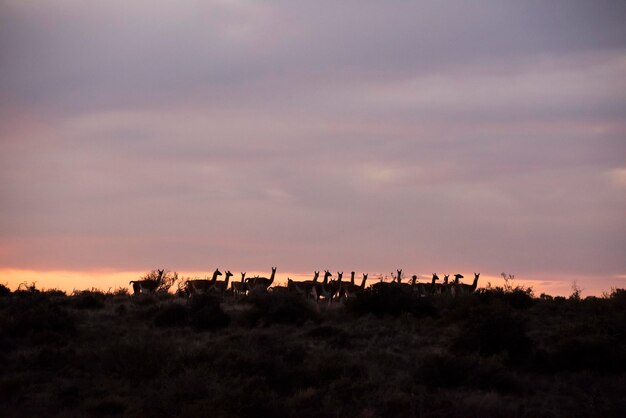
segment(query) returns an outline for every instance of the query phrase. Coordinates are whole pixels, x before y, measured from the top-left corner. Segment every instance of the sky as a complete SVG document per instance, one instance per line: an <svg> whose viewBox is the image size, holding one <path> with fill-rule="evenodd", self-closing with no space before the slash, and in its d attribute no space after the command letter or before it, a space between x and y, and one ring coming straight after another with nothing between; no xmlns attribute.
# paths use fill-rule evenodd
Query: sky
<svg viewBox="0 0 626 418"><path fill-rule="evenodd" d="M478 272L495 279L503 271L534 284L566 293L574 279L590 294L626 285L626 24L626 2L616 1L331 1L178 0L156 1L0 0L0 281L15 286L23 280L41 280L49 287L107 287L157 267L206 276L216 268L264 272L277 265L280 277L327 269L387 274L397 268L426 277L433 273Z"/></svg>

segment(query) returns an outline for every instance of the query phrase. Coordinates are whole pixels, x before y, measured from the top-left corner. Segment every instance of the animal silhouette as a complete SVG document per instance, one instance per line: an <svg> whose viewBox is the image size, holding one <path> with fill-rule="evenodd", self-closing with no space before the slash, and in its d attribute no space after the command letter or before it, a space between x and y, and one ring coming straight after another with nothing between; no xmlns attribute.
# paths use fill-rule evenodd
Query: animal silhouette
<svg viewBox="0 0 626 418"><path fill-rule="evenodd" d="M202 279L188 280L186 285L187 295L190 296L194 294L205 293L210 291L217 280L217 277L223 275L217 268L213 274L212 279Z"/></svg>
<svg viewBox="0 0 626 418"><path fill-rule="evenodd" d="M230 271L226 271L225 276L226 274L225 280L221 281L215 280L209 290L219 293L223 294L228 288L229 280L233 275Z"/></svg>
<svg viewBox="0 0 626 418"><path fill-rule="evenodd" d="M363 278L361 284L362 285L355 285L354 280L354 271L351 274L351 283L346 283L342 285L343 298L350 298L354 297L365 289L365 285L369 274L363 274Z"/></svg>
<svg viewBox="0 0 626 418"><path fill-rule="evenodd" d="M471 285L465 284L457 284L457 289L458 287L459 294L468 294L472 293L476 290L480 274L481 273L474 273L474 279L472 284Z"/></svg>
<svg viewBox="0 0 626 418"><path fill-rule="evenodd" d="M289 292L292 292L306 297L307 298L312 297L310 298L316 299L316 293L314 289L318 280L320 272L315 270L313 279L305 281L299 282L293 280L288 277L288 283L287 287Z"/></svg>
<svg viewBox="0 0 626 418"><path fill-rule="evenodd" d="M260 277L258 276L246 279L247 286L249 291L266 291L271 286L274 281L277 267L272 267L272 272L270 278Z"/></svg>
<svg viewBox="0 0 626 418"><path fill-rule="evenodd" d="M133 289L133 293L136 295L142 293L154 293L163 282L164 269L158 269L157 272L157 279L145 279L134 281L130 281L128 285L132 285Z"/></svg>
<svg viewBox="0 0 626 418"><path fill-rule="evenodd" d="M241 272L241 281L239 282L232 282L231 286L232 292L233 290L233 295L238 296L244 295L246 293L247 289L247 285L244 280L245 280L245 278L246 272Z"/></svg>

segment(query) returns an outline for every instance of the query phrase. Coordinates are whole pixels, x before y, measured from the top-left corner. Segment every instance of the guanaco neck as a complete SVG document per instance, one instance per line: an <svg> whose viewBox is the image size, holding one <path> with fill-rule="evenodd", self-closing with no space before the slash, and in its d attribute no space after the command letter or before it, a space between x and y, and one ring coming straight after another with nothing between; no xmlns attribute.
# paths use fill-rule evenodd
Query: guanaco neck
<svg viewBox="0 0 626 418"><path fill-rule="evenodd" d="M437 280L439 280L438 276L435 274L433 274L431 285L434 287L434 284L435 286Z"/></svg>
<svg viewBox="0 0 626 418"><path fill-rule="evenodd" d="M364 289L368 276L368 274L363 274L363 279L360 287L362 288L360 289Z"/></svg>
<svg viewBox="0 0 626 418"><path fill-rule="evenodd" d="M355 273L353 270L351 273L351 284L354 285Z"/></svg>
<svg viewBox="0 0 626 418"><path fill-rule="evenodd" d="M480 274L480 273L476 274L475 275L474 280L472 286L473 289L476 289Z"/></svg>

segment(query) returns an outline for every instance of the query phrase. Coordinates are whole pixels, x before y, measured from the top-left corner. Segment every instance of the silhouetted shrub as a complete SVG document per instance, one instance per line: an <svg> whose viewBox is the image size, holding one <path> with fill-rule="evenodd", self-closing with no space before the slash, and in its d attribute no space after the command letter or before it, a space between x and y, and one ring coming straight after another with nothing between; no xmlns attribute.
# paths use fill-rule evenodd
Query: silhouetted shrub
<svg viewBox="0 0 626 418"><path fill-rule="evenodd" d="M334 326L320 325L310 330L307 335L314 338L317 338L326 342L330 348L348 348L352 346L350 339L350 335L342 329Z"/></svg>
<svg viewBox="0 0 626 418"><path fill-rule="evenodd" d="M129 295L129 291L127 288L123 287L118 287L111 293L115 296L127 296Z"/></svg>
<svg viewBox="0 0 626 418"><path fill-rule="evenodd" d="M612 289L611 293L609 298L614 308L621 310L622 312L626 312L626 289L621 289Z"/></svg>
<svg viewBox="0 0 626 418"><path fill-rule="evenodd" d="M267 324L277 323L301 325L307 321L318 319L318 314L313 304L301 297L290 293L276 294L265 292L257 292L246 297L245 302L250 304L251 308L245 315L245 320L251 325L255 325L261 322Z"/></svg>
<svg viewBox="0 0 626 418"><path fill-rule="evenodd" d="M53 288L51 289L47 289L41 292L44 296L51 298L65 298L67 295L65 291L58 289Z"/></svg>
<svg viewBox="0 0 626 418"><path fill-rule="evenodd" d="M123 414L126 409L126 405L122 399L110 398L102 399L94 400L86 402L86 406L85 408L89 415L96 416L119 416Z"/></svg>
<svg viewBox="0 0 626 418"><path fill-rule="evenodd" d="M480 304L491 303L497 300L501 301L516 309L527 309L534 305L535 301L532 295L532 289L519 287L513 288L506 290L500 287L493 288L487 288L476 291L474 295Z"/></svg>
<svg viewBox="0 0 626 418"><path fill-rule="evenodd" d="M154 320L155 325L159 327L173 327L186 326L188 319L188 309L184 306L178 303L169 303L159 308Z"/></svg>
<svg viewBox="0 0 626 418"><path fill-rule="evenodd" d="M86 290L84 291L78 291L73 293L71 299L71 306L77 309L100 309L104 307L105 296L102 292L90 290Z"/></svg>
<svg viewBox="0 0 626 418"><path fill-rule="evenodd" d="M79 386L73 385L64 385L58 388L57 389L57 398L60 404L64 407L72 407L78 404L82 399Z"/></svg>
<svg viewBox="0 0 626 418"><path fill-rule="evenodd" d="M358 294L353 298L346 300L346 306L349 311L360 315L370 313L380 317L387 315L397 316L403 313L409 313L418 317L427 316L437 316L437 311L431 298L420 297L410 290L391 285L378 288L369 288Z"/></svg>
<svg viewBox="0 0 626 418"><path fill-rule="evenodd" d="M4 297L9 296L11 295L11 291L6 285L2 284L0 284L0 297Z"/></svg>
<svg viewBox="0 0 626 418"><path fill-rule="evenodd" d="M135 382L155 378L168 371L168 364L171 365L176 348L170 340L158 339L149 333L122 340L115 340L103 345L98 351L85 351L79 364L84 364L89 371L99 367L99 372L110 377L121 377Z"/></svg>
<svg viewBox="0 0 626 418"><path fill-rule="evenodd" d="M521 318L499 305L492 305L483 307L469 312L470 316L460 326L460 335L453 341L453 346L457 351L476 352L481 355L488 356L502 353L506 353L513 362L518 362L524 359L530 354L531 346L531 341L527 335L525 325Z"/></svg>
<svg viewBox="0 0 626 418"><path fill-rule="evenodd" d="M534 300L531 294L521 289L516 289L511 292L505 294L505 302L506 300L511 307L518 309L527 309L534 305Z"/></svg>
<svg viewBox="0 0 626 418"><path fill-rule="evenodd" d="M572 371L587 370L603 372L614 372L618 373L626 370L626 357L623 349L613 343L607 338L603 336L574 336L560 340L555 346L540 351L535 355L534 364L539 370L550 372L559 371Z"/></svg>
<svg viewBox="0 0 626 418"><path fill-rule="evenodd" d="M58 306L44 303L39 304L34 303L32 304L21 304L14 307L9 324L9 332L11 336L23 337L40 332L52 332L65 335L72 335L76 333L76 322L73 316Z"/></svg>
<svg viewBox="0 0 626 418"><path fill-rule="evenodd" d="M155 305L158 301L157 297L155 295L149 294L137 294L139 295L134 295L132 298L133 303L138 306L148 306Z"/></svg>
<svg viewBox="0 0 626 418"><path fill-rule="evenodd" d="M230 321L230 317L223 311L220 305L220 300L215 296L208 294L201 294L195 295L190 299L190 306L191 310L190 314L192 326L198 331L211 330L222 328L228 325Z"/></svg>
<svg viewBox="0 0 626 418"><path fill-rule="evenodd" d="M477 358L449 353L432 353L421 358L414 376L416 383L438 388L451 388L464 386L476 389L493 390L504 393L516 392L520 390L520 384L510 371L497 362L481 361Z"/></svg>
<svg viewBox="0 0 626 418"><path fill-rule="evenodd" d="M450 354L431 354L422 357L416 376L418 382L424 384L434 387L451 388L465 385L470 376L472 367L472 363L466 356L458 356Z"/></svg>
<svg viewBox="0 0 626 418"><path fill-rule="evenodd" d="M41 291L36 288L36 283L32 281L29 285L27 282L24 282L19 284L18 287L15 292L12 293L20 297L29 297L34 295L38 295Z"/></svg>

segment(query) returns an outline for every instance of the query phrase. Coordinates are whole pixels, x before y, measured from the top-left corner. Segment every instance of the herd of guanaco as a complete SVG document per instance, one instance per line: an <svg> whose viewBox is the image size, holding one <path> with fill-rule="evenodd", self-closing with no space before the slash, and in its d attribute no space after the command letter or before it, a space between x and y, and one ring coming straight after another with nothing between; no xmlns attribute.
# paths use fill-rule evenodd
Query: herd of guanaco
<svg viewBox="0 0 626 418"><path fill-rule="evenodd" d="M343 281L343 272L337 272L337 279L331 280L333 274L326 269L322 281L319 281L320 272L315 270L313 279L304 281L294 281L288 277L287 286L277 286L270 288L274 282L277 268L273 267L269 278L257 276L246 278L246 273L242 272L240 281L229 282L233 273L226 271L224 280L216 280L223 275L219 268L215 270L211 279L203 279L187 280L183 288L185 293L190 297L196 294L209 293L226 294L229 289L229 283L232 295L239 296L255 292L294 293L319 302L321 298L329 303L333 301L349 299L364 290L369 275L364 273L360 284L355 284L355 271L351 272L350 281ZM392 275L393 281L389 282L380 281L370 286L374 290L380 291L386 288L397 287L413 292L418 296L447 295L455 296L475 292L480 274L475 272L472 284L464 284L459 281L465 276L455 273L453 281L449 281L449 275L445 275L442 283L436 283L441 279L433 272L431 283L418 283L416 274L412 276L410 283L402 283L402 270L398 269L396 275ZM157 277L153 279L146 279L129 282L133 288L134 294L147 293L153 293L158 289L163 279L164 270L157 270Z"/></svg>

